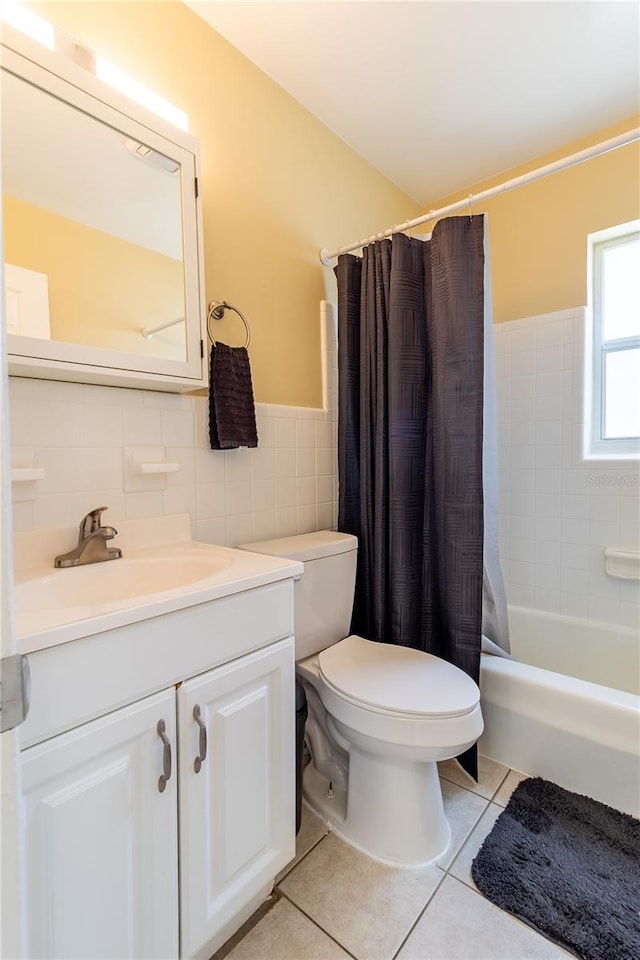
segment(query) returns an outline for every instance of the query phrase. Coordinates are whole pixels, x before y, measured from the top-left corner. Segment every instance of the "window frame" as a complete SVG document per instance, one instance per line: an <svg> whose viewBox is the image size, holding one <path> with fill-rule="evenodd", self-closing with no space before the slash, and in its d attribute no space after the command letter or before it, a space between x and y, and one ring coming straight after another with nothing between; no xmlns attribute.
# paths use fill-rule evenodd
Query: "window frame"
<svg viewBox="0 0 640 960"><path fill-rule="evenodd" d="M631 460L640 460L640 437L604 438L606 411L606 358L611 353L640 348L640 335L630 337L607 340L603 338L603 253L608 249L640 238L640 219L589 235L588 240L588 278L589 308L587 312L587 329L585 361L585 408L584 459Z"/></svg>

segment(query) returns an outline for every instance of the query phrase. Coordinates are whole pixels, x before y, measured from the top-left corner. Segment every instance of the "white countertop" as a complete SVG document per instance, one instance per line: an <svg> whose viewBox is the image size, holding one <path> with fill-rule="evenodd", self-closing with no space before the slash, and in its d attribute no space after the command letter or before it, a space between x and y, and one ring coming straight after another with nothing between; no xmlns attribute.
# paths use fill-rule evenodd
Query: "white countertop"
<svg viewBox="0 0 640 960"><path fill-rule="evenodd" d="M16 536L16 592L15 621L18 652L26 654L49 647L280 581L299 577L303 571L303 563L191 540L189 518L187 514L171 517L115 523L120 534L109 544L123 549L123 560L115 560L63 569L54 569L50 546L56 542L55 552L60 553L68 549L71 532L64 530L56 538L56 531ZM112 598L85 589L86 583L94 586L108 583L110 574L106 568L129 561L116 572L125 572L138 564L142 569L162 558L164 576L161 589L137 595L133 583L131 589L134 595ZM174 588L166 574L175 564L176 577L189 565L206 574ZM49 598L56 596L58 585L64 600L58 604ZM82 602L88 591L91 595L91 602ZM213 572L207 575L206 570L209 561Z"/></svg>

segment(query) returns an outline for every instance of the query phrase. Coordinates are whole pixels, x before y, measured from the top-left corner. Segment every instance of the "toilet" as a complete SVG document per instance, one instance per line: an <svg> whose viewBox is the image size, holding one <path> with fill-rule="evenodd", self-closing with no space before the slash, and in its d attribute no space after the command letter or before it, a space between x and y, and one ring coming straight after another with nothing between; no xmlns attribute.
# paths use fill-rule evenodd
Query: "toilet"
<svg viewBox="0 0 640 960"><path fill-rule="evenodd" d="M354 598L357 551L357 538L329 530L243 545L243 549L304 562L304 576L295 584L294 609L296 672L305 689L308 705L305 739L311 758L304 771L303 792L306 802L346 840L370 856L395 865L413 866L432 861L446 850L451 834L444 810L436 761L455 757L474 744L484 729L478 687L471 678L457 667L428 653L348 635Z"/></svg>

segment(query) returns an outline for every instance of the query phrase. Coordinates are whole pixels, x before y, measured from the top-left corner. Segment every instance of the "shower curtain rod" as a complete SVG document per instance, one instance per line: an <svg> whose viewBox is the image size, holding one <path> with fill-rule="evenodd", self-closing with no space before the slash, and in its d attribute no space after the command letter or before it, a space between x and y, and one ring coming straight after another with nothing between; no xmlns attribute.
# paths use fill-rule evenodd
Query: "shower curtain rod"
<svg viewBox="0 0 640 960"><path fill-rule="evenodd" d="M420 217L401 223L354 243L341 247L331 252L324 248L320 250L319 257L324 266L329 266L331 260L343 253L358 249L371 242L403 232L424 223L465 208L471 209L471 203L475 204L509 191L636 141L640 139L640 126L629 131L556 161L543 166L474 195L474 194L436 210L432 209Z"/></svg>

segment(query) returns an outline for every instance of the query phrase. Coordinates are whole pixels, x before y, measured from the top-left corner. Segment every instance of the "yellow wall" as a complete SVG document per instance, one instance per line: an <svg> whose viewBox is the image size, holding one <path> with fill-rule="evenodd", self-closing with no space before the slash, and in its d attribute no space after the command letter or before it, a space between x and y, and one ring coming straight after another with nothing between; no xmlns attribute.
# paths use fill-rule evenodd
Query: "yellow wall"
<svg viewBox="0 0 640 960"><path fill-rule="evenodd" d="M419 213L419 208L183 4L150 0L143 2L33 2L29 7L189 113L190 132L201 141L203 169L204 246L207 299L228 300L245 313L251 325L251 359L256 399L264 402L321 405L319 302L327 294L335 300L334 276L320 265L317 252L322 245L331 249ZM242 342L243 330L231 312L216 328L221 339L233 344Z"/></svg>
<svg viewBox="0 0 640 960"><path fill-rule="evenodd" d="M76 222L52 212L5 195L3 199L4 255L6 262L46 274L48 279L51 339L168 359L184 360L186 355L183 324L165 331L148 341L140 335L143 324L154 326L184 316L184 291L182 262Z"/></svg>
<svg viewBox="0 0 640 960"><path fill-rule="evenodd" d="M640 145L634 143L472 207L475 213L488 212L495 322L501 322L587 304L587 234L640 217ZM639 119L635 117L626 122L599 132L518 168L477 184L448 197L436 198L424 207L425 212L480 192L514 177L638 126Z"/></svg>

